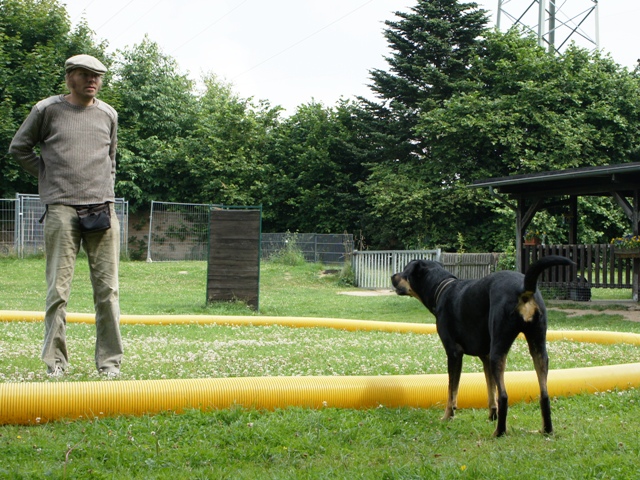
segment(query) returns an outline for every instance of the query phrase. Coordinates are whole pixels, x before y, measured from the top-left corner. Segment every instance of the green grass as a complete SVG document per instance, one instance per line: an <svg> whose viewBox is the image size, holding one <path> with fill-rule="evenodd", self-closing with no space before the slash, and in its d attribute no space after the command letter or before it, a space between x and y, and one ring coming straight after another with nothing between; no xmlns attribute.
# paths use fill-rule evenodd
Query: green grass
<svg viewBox="0 0 640 480"><path fill-rule="evenodd" d="M494 428L484 409L463 409L452 422L441 422L442 409L382 408L364 410L287 408L271 412L239 408L212 412L189 411L179 416L169 412L153 416L104 418L87 421L60 421L38 426L0 426L0 478L158 478L301 479L547 478L638 478L640 391L633 389L553 399L554 436L540 436L540 413L536 403L513 405L509 412L509 436L498 440L490 438ZM164 326L122 325L125 354L122 379L142 379L280 375L377 375L445 372L445 357L436 335L347 332L323 328L299 329L282 327ZM393 295L368 297L337 294L355 289L340 284L338 275L323 276L321 265L289 266L270 262L262 265L259 315L310 316L408 322L434 322L433 318L417 300ZM198 314L257 315L239 303L205 305L206 264L200 262L154 263L122 262L121 267L121 306L124 314ZM0 322L0 382L49 382L40 359L42 323ZM0 259L0 310L42 310L44 301L44 261L40 259ZM640 348L625 345L605 346L564 342L549 342L552 368L640 362ZM93 368L94 326L70 323L67 334L72 366L64 381L98 380ZM550 329L589 329L640 332L640 325L593 309L586 316L572 317L555 310L549 312ZM93 312L86 262L79 261L68 311ZM508 370L532 369L524 342L516 342L509 357ZM481 371L478 360L467 358L464 371Z"/></svg>

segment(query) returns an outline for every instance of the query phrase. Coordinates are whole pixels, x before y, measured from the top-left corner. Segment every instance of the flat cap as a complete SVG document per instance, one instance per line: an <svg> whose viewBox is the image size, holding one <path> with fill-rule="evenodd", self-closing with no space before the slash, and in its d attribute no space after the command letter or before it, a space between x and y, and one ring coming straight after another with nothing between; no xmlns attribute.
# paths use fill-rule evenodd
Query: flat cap
<svg viewBox="0 0 640 480"><path fill-rule="evenodd" d="M94 57L86 54L82 54L71 57L65 61L65 70L67 73L73 70L78 68L82 68L90 71L97 74L101 75L106 73L107 69L104 64Z"/></svg>

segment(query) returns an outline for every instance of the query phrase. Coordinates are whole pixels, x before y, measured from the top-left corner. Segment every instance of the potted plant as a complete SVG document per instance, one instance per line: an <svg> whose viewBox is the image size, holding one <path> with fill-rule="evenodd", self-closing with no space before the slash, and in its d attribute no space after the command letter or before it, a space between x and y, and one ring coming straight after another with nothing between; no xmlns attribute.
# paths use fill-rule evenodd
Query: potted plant
<svg viewBox="0 0 640 480"><path fill-rule="evenodd" d="M640 235L633 235L629 234L622 237L613 238L610 242L613 247L616 256L622 258L633 258L640 257Z"/></svg>
<svg viewBox="0 0 640 480"><path fill-rule="evenodd" d="M541 233L538 231L527 230L526 232L525 230L524 241L524 245L540 245L541 243Z"/></svg>

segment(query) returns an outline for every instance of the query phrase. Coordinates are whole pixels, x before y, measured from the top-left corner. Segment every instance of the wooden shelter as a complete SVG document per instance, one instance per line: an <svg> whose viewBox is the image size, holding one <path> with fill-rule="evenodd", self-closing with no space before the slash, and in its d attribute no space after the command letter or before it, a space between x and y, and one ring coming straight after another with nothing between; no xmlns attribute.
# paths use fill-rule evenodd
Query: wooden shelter
<svg viewBox="0 0 640 480"><path fill-rule="evenodd" d="M546 209L563 209L569 228L569 244L575 245L577 240L578 209L576 200L580 196L611 196L624 212L631 225L631 232L635 235L639 235L640 221L640 162L615 165L588 167L510 176L476 181L470 186L478 188L485 187L490 189L491 193L516 212L516 248L518 269L524 270L528 262L524 245L525 233L536 212ZM630 262L633 280L632 285L634 300L638 301L638 274L640 270L640 258L633 258Z"/></svg>

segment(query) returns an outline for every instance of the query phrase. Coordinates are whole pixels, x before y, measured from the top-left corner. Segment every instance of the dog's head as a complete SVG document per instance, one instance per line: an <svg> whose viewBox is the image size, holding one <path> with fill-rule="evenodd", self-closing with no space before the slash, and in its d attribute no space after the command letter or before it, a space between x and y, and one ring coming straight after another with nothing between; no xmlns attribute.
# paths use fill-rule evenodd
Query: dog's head
<svg viewBox="0 0 640 480"><path fill-rule="evenodd" d="M420 300L428 309L432 306L436 288L446 278L456 278L448 272L443 267L439 262L424 260L414 260L409 262L402 272L394 274L391 278L396 294L401 295L408 295Z"/></svg>

